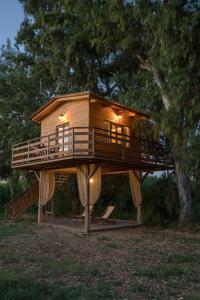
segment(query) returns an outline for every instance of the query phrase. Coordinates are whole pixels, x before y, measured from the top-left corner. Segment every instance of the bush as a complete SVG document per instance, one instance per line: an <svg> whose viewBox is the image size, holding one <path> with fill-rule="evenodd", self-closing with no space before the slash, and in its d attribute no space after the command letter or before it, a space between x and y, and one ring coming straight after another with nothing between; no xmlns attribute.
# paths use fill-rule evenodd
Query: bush
<svg viewBox="0 0 200 300"><path fill-rule="evenodd" d="M129 182L129 178L127 174L117 174L119 175L103 176L102 179L102 189L100 198L96 204L95 207L95 214L100 216L107 206L111 205L115 205L116 207L112 215L113 218L126 219L135 219L136 217L136 211L133 202L131 194Z"/></svg>
<svg viewBox="0 0 200 300"><path fill-rule="evenodd" d="M177 190L175 180L175 178L173 174L167 176L163 175L159 177L150 177L146 178L142 186L143 200L142 210L143 212L143 220L144 224L156 225L160 225L162 226L178 222L179 218L179 202Z"/></svg>
<svg viewBox="0 0 200 300"><path fill-rule="evenodd" d="M4 207L10 200L11 198L11 193L10 188L8 183L7 182L5 183L1 183L0 186L0 208Z"/></svg>
<svg viewBox="0 0 200 300"><path fill-rule="evenodd" d="M76 180L76 176L72 175L67 180L62 186L56 188L53 198L54 204L54 210L57 215L62 215L60 216L69 215L73 215L78 214L81 209L81 204L79 200L78 189Z"/></svg>

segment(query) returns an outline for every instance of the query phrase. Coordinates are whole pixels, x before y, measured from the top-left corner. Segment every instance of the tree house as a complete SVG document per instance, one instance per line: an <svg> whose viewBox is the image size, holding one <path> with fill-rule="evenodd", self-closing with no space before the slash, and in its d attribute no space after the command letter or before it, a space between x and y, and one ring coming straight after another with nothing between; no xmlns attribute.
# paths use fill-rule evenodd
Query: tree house
<svg viewBox="0 0 200 300"><path fill-rule="evenodd" d="M39 186L39 210L38 219L40 223L42 219L42 205L47 202L52 195L51 191L54 179L52 174L55 172L65 174L69 174L76 173L78 178L79 192L82 204L86 207L85 222L85 229L87 233L90 227L90 212L89 207L92 201L93 203L98 200L99 190L98 184L94 182L95 174L99 174L96 180L100 181L101 176L105 174L112 174L128 172L132 172L133 182L138 181L140 185L142 171L146 173L153 171L164 170L173 168L173 162L171 156L164 143L159 140L156 142L145 135L145 128L140 134L136 134L135 124L150 121L150 116L146 114L127 107L111 100L106 99L98 95L88 92L77 93L57 96L53 98L35 112L31 117L33 121L40 124L41 130L40 137L13 145L12 154L12 168L29 170L38 172ZM136 187L132 187L136 194L140 193ZM139 211L138 222L141 222Z"/></svg>

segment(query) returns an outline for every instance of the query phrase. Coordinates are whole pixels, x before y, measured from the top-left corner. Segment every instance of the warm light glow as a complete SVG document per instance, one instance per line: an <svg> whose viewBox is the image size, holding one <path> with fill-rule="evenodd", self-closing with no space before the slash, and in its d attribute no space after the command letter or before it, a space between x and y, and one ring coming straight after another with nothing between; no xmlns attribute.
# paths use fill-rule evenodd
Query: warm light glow
<svg viewBox="0 0 200 300"><path fill-rule="evenodd" d="M94 179L92 178L90 178L89 182L92 183L94 182Z"/></svg>
<svg viewBox="0 0 200 300"><path fill-rule="evenodd" d="M120 121L122 119L122 115L120 114L115 114L115 119L116 121Z"/></svg>
<svg viewBox="0 0 200 300"><path fill-rule="evenodd" d="M62 114L59 115L59 120L63 122L66 121L67 121L67 119L66 115Z"/></svg>

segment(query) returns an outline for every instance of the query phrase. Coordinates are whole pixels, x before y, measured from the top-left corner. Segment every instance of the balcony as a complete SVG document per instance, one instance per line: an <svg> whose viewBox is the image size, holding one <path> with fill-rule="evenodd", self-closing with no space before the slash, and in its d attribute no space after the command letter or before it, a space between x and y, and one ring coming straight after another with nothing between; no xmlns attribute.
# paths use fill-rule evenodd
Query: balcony
<svg viewBox="0 0 200 300"><path fill-rule="evenodd" d="M167 150L165 145L145 140L111 131L98 128L82 127L74 127L58 133L54 133L13 145L12 152L12 167L22 169L36 169L40 170L44 168L51 169L74 166L87 162L92 163L104 163L112 165L121 165L130 168L138 168L144 170L160 170L173 168L173 162L171 156Z"/></svg>

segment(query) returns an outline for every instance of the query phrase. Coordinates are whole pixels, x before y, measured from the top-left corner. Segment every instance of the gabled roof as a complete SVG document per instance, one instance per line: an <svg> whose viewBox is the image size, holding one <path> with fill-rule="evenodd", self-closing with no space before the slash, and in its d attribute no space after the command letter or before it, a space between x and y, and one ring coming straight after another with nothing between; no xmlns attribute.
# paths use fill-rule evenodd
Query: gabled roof
<svg viewBox="0 0 200 300"><path fill-rule="evenodd" d="M108 99L102 97L96 94L95 94L88 91L84 92L75 93L60 95L56 96L51 99L34 113L32 114L30 118L34 121L39 122L46 116L52 112L52 111L63 103L68 101L87 100L95 99L96 100L102 102L107 106L112 106L120 109L129 111L136 114L140 115L146 118L147 118L151 117L149 115L138 111L123 105L115 101Z"/></svg>

